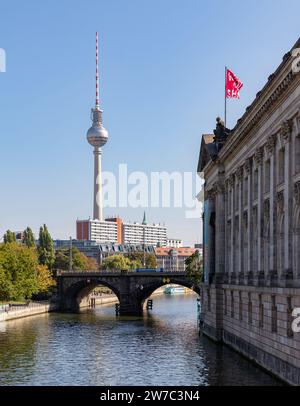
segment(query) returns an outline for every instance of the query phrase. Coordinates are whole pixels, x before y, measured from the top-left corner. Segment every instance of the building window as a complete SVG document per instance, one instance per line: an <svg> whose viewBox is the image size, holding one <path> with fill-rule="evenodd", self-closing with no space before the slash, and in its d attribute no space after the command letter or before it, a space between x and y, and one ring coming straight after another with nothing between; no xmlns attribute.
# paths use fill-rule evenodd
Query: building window
<svg viewBox="0 0 300 406"><path fill-rule="evenodd" d="M223 290L224 294L223 292L224 296L224 315L227 315L227 294L226 289Z"/></svg>
<svg viewBox="0 0 300 406"><path fill-rule="evenodd" d="M299 173L300 171L300 133L295 139L295 173Z"/></svg>
<svg viewBox="0 0 300 406"><path fill-rule="evenodd" d="M234 254L234 260L235 260L233 272L238 272L240 271L239 267L240 249L239 233L240 233L239 227L238 226L235 230L234 243L234 249L235 247ZM239 218L237 215L235 219L235 224L238 225L239 223Z"/></svg>
<svg viewBox="0 0 300 406"><path fill-rule="evenodd" d="M257 211L257 207L255 206L253 210L253 236L252 240L253 248L253 255L252 259L253 263L253 269L256 270L257 270L257 263L258 245L258 226L257 222L258 220Z"/></svg>
<svg viewBox="0 0 300 406"><path fill-rule="evenodd" d="M231 318L234 318L234 291L231 291Z"/></svg>
<svg viewBox="0 0 300 406"><path fill-rule="evenodd" d="M258 197L258 172L257 168L254 172L253 185L253 197L255 201Z"/></svg>
<svg viewBox="0 0 300 406"><path fill-rule="evenodd" d="M232 189L231 189L228 194L228 198L227 211L228 216L232 215L231 214L232 209L231 205L232 207L231 201L232 203Z"/></svg>
<svg viewBox="0 0 300 406"><path fill-rule="evenodd" d="M209 313L211 310L211 296L210 289L207 289L207 306Z"/></svg>
<svg viewBox="0 0 300 406"><path fill-rule="evenodd" d="M272 302L271 315L271 330L273 333L277 333L277 310L276 301L276 297L277 296L273 295L271 297Z"/></svg>
<svg viewBox="0 0 300 406"><path fill-rule="evenodd" d="M243 205L246 206L247 206L248 202L248 179L245 179L243 183Z"/></svg>
<svg viewBox="0 0 300 406"><path fill-rule="evenodd" d="M293 320L292 313L293 309L292 304L292 297L287 297L287 337L292 338L293 338L294 334L292 328L292 324Z"/></svg>
<svg viewBox="0 0 300 406"><path fill-rule="evenodd" d="M264 185L264 192L266 192L266 193L270 191L270 160L267 160L265 163L265 168Z"/></svg>
<svg viewBox="0 0 300 406"><path fill-rule="evenodd" d="M264 307L262 299L262 295L260 293L259 295L259 328L263 328L264 324Z"/></svg>
<svg viewBox="0 0 300 406"><path fill-rule="evenodd" d="M243 232L244 230L243 239L243 251L244 249L243 259L244 263L243 264L244 271L245 273L248 269L248 212L244 212L243 219Z"/></svg>
<svg viewBox="0 0 300 406"><path fill-rule="evenodd" d="M252 325L252 303L251 292L249 292L248 295L248 321L249 325Z"/></svg>
<svg viewBox="0 0 300 406"><path fill-rule="evenodd" d="M278 182L276 183L280 184L284 182L285 157L285 152L283 147L279 152L278 157Z"/></svg>
<svg viewBox="0 0 300 406"><path fill-rule="evenodd" d="M284 267L284 258L285 252L284 248L285 243L284 226L284 214L282 214L278 219L278 232L277 245L278 253L277 258L278 268L280 275L283 271Z"/></svg>
<svg viewBox="0 0 300 406"><path fill-rule="evenodd" d="M269 270L270 247L270 224L269 215L265 213L264 220L264 228L263 232L264 242L263 259L264 263L264 268L265 272L268 272ZM264 206L266 210L269 210L270 205L269 201L265 201L265 206Z"/></svg>
<svg viewBox="0 0 300 406"><path fill-rule="evenodd" d="M239 295L239 320L242 321L243 319L243 306L242 297L242 293L240 290Z"/></svg>
<svg viewBox="0 0 300 406"><path fill-rule="evenodd" d="M300 249L297 249L297 247L300 247L300 212L299 212L297 217L294 220L294 229L293 238L294 244L293 242L294 250L293 256L294 258L294 268L298 274L299 276L300 272Z"/></svg>
<svg viewBox="0 0 300 406"><path fill-rule="evenodd" d="M227 264L228 266L227 271L230 272L232 271L231 254L232 247L231 242L232 229L231 225L231 221L229 221L227 225L228 229L227 247L226 254L227 252Z"/></svg>
<svg viewBox="0 0 300 406"><path fill-rule="evenodd" d="M237 211L239 207L239 185L240 184L236 183L235 188L235 211Z"/></svg>

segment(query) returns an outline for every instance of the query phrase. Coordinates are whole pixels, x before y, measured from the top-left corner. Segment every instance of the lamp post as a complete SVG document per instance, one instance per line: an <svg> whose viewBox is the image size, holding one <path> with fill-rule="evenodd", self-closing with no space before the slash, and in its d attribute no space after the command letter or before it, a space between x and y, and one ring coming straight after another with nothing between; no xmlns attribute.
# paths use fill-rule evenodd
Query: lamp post
<svg viewBox="0 0 300 406"><path fill-rule="evenodd" d="M72 237L70 237L70 245L69 260L69 271L72 272Z"/></svg>
<svg viewBox="0 0 300 406"><path fill-rule="evenodd" d="M143 267L146 268L146 260L145 245L145 224L143 227Z"/></svg>
<svg viewBox="0 0 300 406"><path fill-rule="evenodd" d="M146 215L144 211L143 222L142 220L143 232L143 266L145 269L146 265L146 260L145 243L145 235L147 222L146 219Z"/></svg>

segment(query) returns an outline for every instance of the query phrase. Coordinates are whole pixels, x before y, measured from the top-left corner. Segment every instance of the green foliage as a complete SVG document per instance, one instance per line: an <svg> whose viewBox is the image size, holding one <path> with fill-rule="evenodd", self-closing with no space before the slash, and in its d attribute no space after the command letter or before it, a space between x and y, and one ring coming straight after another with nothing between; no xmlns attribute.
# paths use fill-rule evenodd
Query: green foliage
<svg viewBox="0 0 300 406"><path fill-rule="evenodd" d="M78 271L83 270L93 270L98 268L96 260L93 259L86 256L77 249L77 247L72 247L72 270ZM61 270L69 270L70 262L70 251L67 247L56 251L55 255L55 259L54 268Z"/></svg>
<svg viewBox="0 0 300 406"><path fill-rule="evenodd" d="M0 245L0 300L19 300L30 299L34 293L44 291L53 284L53 281L46 266L43 270L39 269L37 250L35 248L31 248L15 243L6 243ZM43 278L39 275L43 271Z"/></svg>
<svg viewBox="0 0 300 406"><path fill-rule="evenodd" d="M1 253L0 255L0 300L8 300L12 295L13 287L12 283L11 276L3 266L1 263Z"/></svg>
<svg viewBox="0 0 300 406"><path fill-rule="evenodd" d="M45 265L38 265L36 269L37 280L38 286L38 293L44 293L48 292L51 287L55 286L55 282L51 275L51 273Z"/></svg>
<svg viewBox="0 0 300 406"><path fill-rule="evenodd" d="M129 258L126 257L120 254L121 255L114 255L106 257L102 262L102 269L115 270L126 270L133 269L132 267L132 263Z"/></svg>
<svg viewBox="0 0 300 406"><path fill-rule="evenodd" d="M195 253L190 256L185 260L187 277L193 283L197 285L199 285L202 279L203 273L203 263L202 258L197 250Z"/></svg>
<svg viewBox="0 0 300 406"><path fill-rule="evenodd" d="M28 247L35 247L36 245L35 238L31 228L29 227L27 227L25 231L24 229L23 240L23 244L24 244Z"/></svg>
<svg viewBox="0 0 300 406"><path fill-rule="evenodd" d="M140 252L134 252L127 254L127 257L132 261L137 261L138 266L135 267L138 268L143 265L143 256L144 256L143 252L138 251ZM150 253L146 253L145 256L145 264L146 268L156 268L157 266L157 262L156 257L154 254Z"/></svg>
<svg viewBox="0 0 300 406"><path fill-rule="evenodd" d="M106 257L102 263L102 269L115 270L133 270L137 268L141 268L143 263L143 252L134 252L126 255L118 254ZM145 258L146 260L146 268L156 268L157 264L155 255L147 253Z"/></svg>
<svg viewBox="0 0 300 406"><path fill-rule="evenodd" d="M45 265L51 270L55 262L55 253L53 241L49 232L45 224L40 228L39 235L39 247L38 245L39 262L40 264Z"/></svg>
<svg viewBox="0 0 300 406"><path fill-rule="evenodd" d="M8 230L7 229L6 234L5 232L3 239L4 237L4 243L11 243L16 242L16 236L12 231Z"/></svg>

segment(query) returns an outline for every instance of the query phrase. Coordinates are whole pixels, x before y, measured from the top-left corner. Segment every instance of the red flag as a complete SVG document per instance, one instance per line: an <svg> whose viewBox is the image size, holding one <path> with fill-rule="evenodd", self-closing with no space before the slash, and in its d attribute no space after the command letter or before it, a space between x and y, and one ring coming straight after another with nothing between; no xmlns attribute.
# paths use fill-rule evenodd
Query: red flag
<svg viewBox="0 0 300 406"><path fill-rule="evenodd" d="M239 98L239 90L243 87L243 83L228 69L226 69L226 82L225 86L226 92L226 98Z"/></svg>

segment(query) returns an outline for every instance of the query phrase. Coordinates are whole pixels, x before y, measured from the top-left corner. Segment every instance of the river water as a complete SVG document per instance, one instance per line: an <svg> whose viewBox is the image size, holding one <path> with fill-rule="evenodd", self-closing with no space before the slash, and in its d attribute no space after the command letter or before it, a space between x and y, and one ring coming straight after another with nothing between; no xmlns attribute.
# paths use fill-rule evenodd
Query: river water
<svg viewBox="0 0 300 406"><path fill-rule="evenodd" d="M197 322L196 297L192 295L163 295L153 297L154 308L142 318L132 318L116 317L113 304L83 311L78 314L65 314L53 313L21 319L0 324L0 385L280 385L279 382L225 346L217 345L206 338L198 335Z"/></svg>

